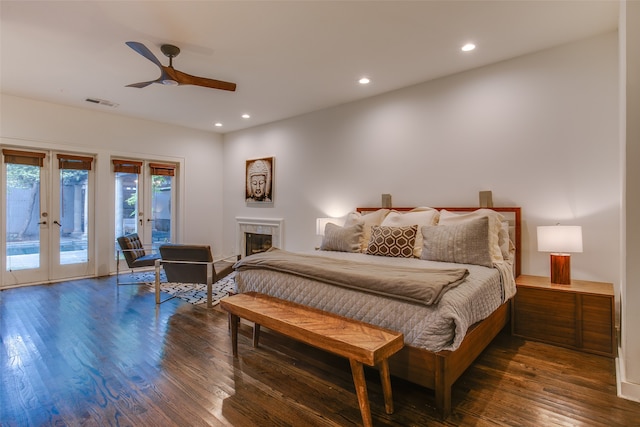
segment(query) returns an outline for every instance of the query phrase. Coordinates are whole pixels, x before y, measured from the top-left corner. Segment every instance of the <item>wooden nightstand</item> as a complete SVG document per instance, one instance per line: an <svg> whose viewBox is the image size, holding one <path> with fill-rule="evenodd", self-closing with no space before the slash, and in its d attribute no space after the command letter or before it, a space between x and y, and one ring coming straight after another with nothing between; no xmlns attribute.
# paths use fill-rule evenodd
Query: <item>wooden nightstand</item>
<svg viewBox="0 0 640 427"><path fill-rule="evenodd" d="M513 335L610 357L615 357L617 352L615 328L615 310L613 285L608 283L573 280L571 285L561 285L551 284L548 277L520 275L516 278L517 292L512 305L512 331Z"/></svg>

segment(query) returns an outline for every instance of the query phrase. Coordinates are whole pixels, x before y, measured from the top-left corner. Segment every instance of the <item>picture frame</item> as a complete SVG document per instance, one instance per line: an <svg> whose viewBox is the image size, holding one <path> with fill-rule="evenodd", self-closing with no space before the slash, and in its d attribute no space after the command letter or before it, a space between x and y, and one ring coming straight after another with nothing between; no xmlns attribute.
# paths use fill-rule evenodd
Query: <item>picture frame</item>
<svg viewBox="0 0 640 427"><path fill-rule="evenodd" d="M274 179L273 181L274 171L275 157L266 157L246 160L245 169L246 184L245 187L245 199L247 204L251 204L264 205L273 203L274 185Z"/></svg>

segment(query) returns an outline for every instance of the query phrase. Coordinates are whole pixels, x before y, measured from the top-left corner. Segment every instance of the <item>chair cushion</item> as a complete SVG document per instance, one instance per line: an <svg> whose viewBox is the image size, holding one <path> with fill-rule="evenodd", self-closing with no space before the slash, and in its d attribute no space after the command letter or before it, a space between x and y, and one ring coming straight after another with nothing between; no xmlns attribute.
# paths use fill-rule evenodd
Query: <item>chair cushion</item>
<svg viewBox="0 0 640 427"><path fill-rule="evenodd" d="M152 266L155 264L155 260L160 259L160 255L158 254L148 254L150 255L146 255L136 258L130 266L132 268L143 267L148 266Z"/></svg>

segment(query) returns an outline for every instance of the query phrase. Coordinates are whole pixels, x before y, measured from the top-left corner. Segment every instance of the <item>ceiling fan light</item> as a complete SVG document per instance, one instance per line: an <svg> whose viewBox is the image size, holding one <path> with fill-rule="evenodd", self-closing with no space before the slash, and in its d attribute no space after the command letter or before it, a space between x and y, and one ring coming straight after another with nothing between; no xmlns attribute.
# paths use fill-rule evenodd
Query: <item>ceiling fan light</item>
<svg viewBox="0 0 640 427"><path fill-rule="evenodd" d="M176 81L171 79L165 79L167 80L163 80L162 83L163 85L172 86L176 86L180 84Z"/></svg>

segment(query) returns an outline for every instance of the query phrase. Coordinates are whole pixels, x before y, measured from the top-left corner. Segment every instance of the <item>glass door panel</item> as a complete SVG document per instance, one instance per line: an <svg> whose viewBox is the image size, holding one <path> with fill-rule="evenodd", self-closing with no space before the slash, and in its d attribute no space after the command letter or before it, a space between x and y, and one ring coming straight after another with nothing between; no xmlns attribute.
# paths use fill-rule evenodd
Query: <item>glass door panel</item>
<svg viewBox="0 0 640 427"><path fill-rule="evenodd" d="M116 172L115 199L115 237L138 232L138 179L139 175L136 173Z"/></svg>
<svg viewBox="0 0 640 427"><path fill-rule="evenodd" d="M173 176L157 175L151 175L152 186L151 203L151 217L146 221L151 222L151 231L152 249L157 250L161 244L172 242L172 206L173 180Z"/></svg>
<svg viewBox="0 0 640 427"><path fill-rule="evenodd" d="M87 263L89 259L88 250L88 214L89 200L88 196L89 170L71 170L61 169L60 174L60 220L55 220L54 224L59 230L59 238L58 249L61 265Z"/></svg>
<svg viewBox="0 0 640 427"><path fill-rule="evenodd" d="M38 269L41 265L41 245L39 220L40 216L40 167L36 166L16 164L6 164L6 267L8 271L31 269Z"/></svg>

